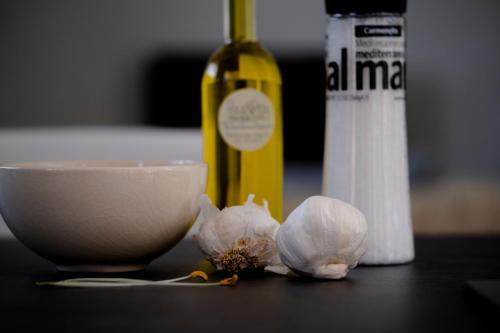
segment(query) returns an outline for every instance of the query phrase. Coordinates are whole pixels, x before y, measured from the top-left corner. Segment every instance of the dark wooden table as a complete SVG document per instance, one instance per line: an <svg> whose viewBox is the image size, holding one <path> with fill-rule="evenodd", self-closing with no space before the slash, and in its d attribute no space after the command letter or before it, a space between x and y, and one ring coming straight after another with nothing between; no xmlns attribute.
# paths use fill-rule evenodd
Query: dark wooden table
<svg viewBox="0 0 500 333"><path fill-rule="evenodd" d="M358 267L350 273L347 279L340 281L322 281L267 275L241 278L236 287L183 288L179 287L138 287L127 289L64 289L36 286L34 282L67 278L71 275L56 272L52 264L32 253L15 240L0 239L0 332L215 332L399 332L500 332L500 308L468 286L467 281L500 279L500 238L416 238L417 259L412 264L386 267ZM133 277L161 279L183 275L201 266L203 260L194 243L185 240L170 252L154 262L146 271L127 275Z"/></svg>

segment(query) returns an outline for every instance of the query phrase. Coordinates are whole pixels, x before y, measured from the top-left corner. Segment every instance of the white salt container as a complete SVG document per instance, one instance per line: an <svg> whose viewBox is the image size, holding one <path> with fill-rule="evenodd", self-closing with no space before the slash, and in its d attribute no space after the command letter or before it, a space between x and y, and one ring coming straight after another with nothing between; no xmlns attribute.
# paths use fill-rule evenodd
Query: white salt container
<svg viewBox="0 0 500 333"><path fill-rule="evenodd" d="M326 0L326 8L329 15L326 38L327 99L326 106L326 128L323 185L324 195L351 203L365 214L369 227L369 243L367 252L361 259L361 264L394 264L410 262L414 257L413 235L410 212L405 107L406 70L405 63L405 21L402 15L406 9L406 0Z"/></svg>

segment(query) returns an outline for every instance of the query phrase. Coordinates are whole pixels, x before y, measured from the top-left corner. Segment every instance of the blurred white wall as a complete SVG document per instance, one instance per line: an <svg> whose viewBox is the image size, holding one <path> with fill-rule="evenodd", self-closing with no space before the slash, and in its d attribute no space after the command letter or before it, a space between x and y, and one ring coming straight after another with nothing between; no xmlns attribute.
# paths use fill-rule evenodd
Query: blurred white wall
<svg viewBox="0 0 500 333"><path fill-rule="evenodd" d="M32 125L97 124L133 124L141 121L143 66L159 52L195 52L206 56L222 42L222 0L1 0L0 5L0 127ZM430 146L434 163L447 172L459 174L480 174L500 176L500 154L495 146L500 140L500 40L497 35L500 30L500 0L409 0L408 25L408 116L410 124L410 144L418 148L420 144ZM325 17L322 0L257 0L259 34L263 43L278 55L322 54Z"/></svg>

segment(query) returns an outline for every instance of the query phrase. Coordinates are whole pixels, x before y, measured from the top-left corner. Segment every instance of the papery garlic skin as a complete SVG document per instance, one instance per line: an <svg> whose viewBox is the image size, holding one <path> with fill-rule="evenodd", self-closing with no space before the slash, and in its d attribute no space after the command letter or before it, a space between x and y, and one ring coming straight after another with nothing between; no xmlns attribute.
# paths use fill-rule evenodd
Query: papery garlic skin
<svg viewBox="0 0 500 333"><path fill-rule="evenodd" d="M307 199L292 212L281 226L276 238L277 245L280 257L283 263L295 272L299 274L313 277L329 279L339 279L345 277L349 269L356 266L359 259L367 249L368 241L367 234L368 228L365 216L356 208L342 201L322 196L314 196Z"/></svg>
<svg viewBox="0 0 500 333"><path fill-rule="evenodd" d="M217 269L237 273L244 270L255 270L265 268L272 271L274 267L282 266L276 246L275 239L280 225L270 214L266 200L262 206L253 203L254 195L250 194L245 205L228 207L220 210L212 204L208 196L204 195L200 198L200 202L202 218L198 234L195 237L201 250L207 259L215 265Z"/></svg>

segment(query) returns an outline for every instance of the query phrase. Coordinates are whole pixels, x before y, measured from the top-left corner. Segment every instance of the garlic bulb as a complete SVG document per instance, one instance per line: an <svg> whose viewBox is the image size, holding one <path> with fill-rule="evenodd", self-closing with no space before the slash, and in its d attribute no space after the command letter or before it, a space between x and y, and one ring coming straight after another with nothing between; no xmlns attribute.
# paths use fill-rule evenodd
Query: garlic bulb
<svg viewBox="0 0 500 333"><path fill-rule="evenodd" d="M275 238L280 225L270 214L266 200L263 206L255 205L253 201L255 196L251 194L245 204L241 206L226 207L221 211L213 205L207 196L203 195L200 200L202 219L199 231L195 238L206 258L220 270L224 270L235 273L245 270L249 271L265 268L272 271L278 270L282 267L276 247Z"/></svg>
<svg viewBox="0 0 500 333"><path fill-rule="evenodd" d="M292 212L281 227L276 238L277 245L282 262L296 273L308 276L330 279L339 279L345 277L349 269L355 267L359 259L367 249L367 223L364 215L356 208L339 200L321 196L314 196L307 199Z"/></svg>

